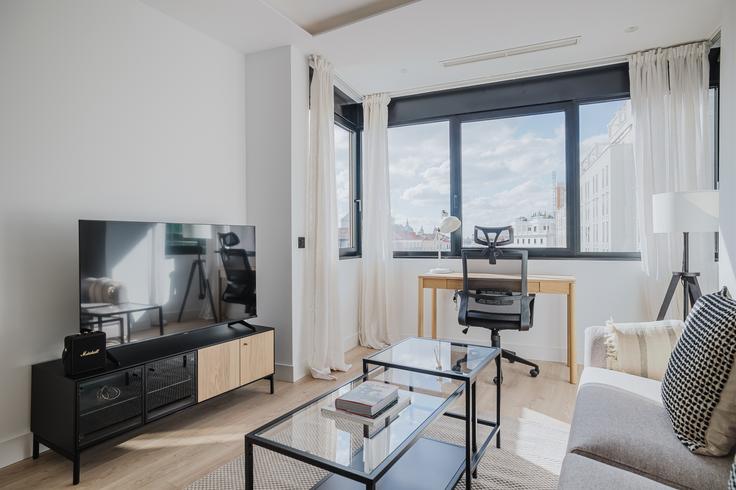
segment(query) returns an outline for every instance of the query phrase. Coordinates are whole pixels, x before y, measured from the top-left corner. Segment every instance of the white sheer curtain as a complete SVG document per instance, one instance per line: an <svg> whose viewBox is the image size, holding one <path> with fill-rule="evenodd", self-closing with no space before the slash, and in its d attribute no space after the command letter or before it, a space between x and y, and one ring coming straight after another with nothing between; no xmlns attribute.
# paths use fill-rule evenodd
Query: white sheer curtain
<svg viewBox="0 0 736 490"><path fill-rule="evenodd" d="M335 379L330 370L346 371L350 366L345 363L343 342L338 315L338 277L337 270L339 253L338 245L334 148L334 76L331 64L319 56L311 56L310 63L314 70L310 87L309 152L307 167L306 243L303 291L304 295L304 326L309 345L309 364L313 378Z"/></svg>
<svg viewBox="0 0 736 490"><path fill-rule="evenodd" d="M647 304L651 318L655 317L672 272L681 269L683 236L675 234L667 235L652 233L652 195L657 193L706 189L713 189L714 165L709 147L711 143L708 121L708 99L709 77L708 48L704 42L654 50L634 54L629 58L634 137L634 150L638 227L643 269L647 277ZM717 288L717 270L713 258L714 237L710 234L695 234L690 237L690 256L691 270L701 272L701 287L704 292L711 292ZM680 295L675 295L680 302L670 314L679 317L682 307Z"/></svg>
<svg viewBox="0 0 736 490"><path fill-rule="evenodd" d="M386 94L374 94L366 97L363 102L364 117L362 170L363 174L363 202L362 225L363 229L362 252L362 275L359 322L359 340L361 345L380 349L390 343L389 328L389 304L392 255L392 227L390 209L390 197L387 132L388 118L388 104L391 98Z"/></svg>

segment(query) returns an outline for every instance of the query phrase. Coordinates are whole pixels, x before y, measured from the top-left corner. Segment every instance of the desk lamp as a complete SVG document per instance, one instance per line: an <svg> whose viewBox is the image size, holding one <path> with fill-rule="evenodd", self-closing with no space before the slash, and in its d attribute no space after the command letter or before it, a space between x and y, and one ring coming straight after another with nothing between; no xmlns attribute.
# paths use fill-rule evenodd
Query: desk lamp
<svg viewBox="0 0 736 490"><path fill-rule="evenodd" d="M438 255L438 267L430 269L430 273L437 274L446 274L452 271L448 268L441 267L441 243L440 239L442 234L449 234L459 229L461 225L460 219L454 216L449 215L444 209L441 215L441 220L439 224L435 229L435 239Z"/></svg>

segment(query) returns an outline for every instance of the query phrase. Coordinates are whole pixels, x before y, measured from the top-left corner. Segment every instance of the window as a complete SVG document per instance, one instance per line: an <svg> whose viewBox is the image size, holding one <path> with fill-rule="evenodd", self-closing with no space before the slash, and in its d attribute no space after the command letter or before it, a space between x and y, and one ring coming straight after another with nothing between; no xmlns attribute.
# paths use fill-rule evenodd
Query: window
<svg viewBox="0 0 736 490"><path fill-rule="evenodd" d="M533 247L566 248L565 112L551 112L468 122L462 124L462 247L474 246L473 235L474 226L513 226L514 234Z"/></svg>
<svg viewBox="0 0 736 490"><path fill-rule="evenodd" d="M207 239L195 238L186 236L183 224L171 223L167 223L165 234L165 253L168 255L187 255L206 254Z"/></svg>
<svg viewBox="0 0 736 490"><path fill-rule="evenodd" d="M449 122L443 121L415 125L389 128L388 135L389 169L391 186L391 208L393 224L393 244L395 252L436 252L437 248L434 230L440 220L442 210L450 211L450 185ZM450 239L446 236L441 238L440 246L443 251L450 251Z"/></svg>
<svg viewBox="0 0 736 490"><path fill-rule="evenodd" d="M462 227L440 245L448 256L459 257L462 247L473 246L473 226L514 226L513 246L529 249L529 257L639 259L635 199L628 64L617 64L604 67L395 98L389 107L389 156L395 256L429 256L436 250L432 231L443 209L462 220ZM711 50L711 83L717 87L718 50ZM717 124L717 89L711 90L712 123ZM717 150L714 154L717 180Z"/></svg>
<svg viewBox="0 0 736 490"><path fill-rule="evenodd" d="M579 105L580 151L579 178L582 197L580 201L581 252L638 252L634 170L631 107L629 100L615 100ZM586 231L593 227L593 240ZM593 213L586 212L590 205ZM592 193L587 191L592 187Z"/></svg>
<svg viewBox="0 0 736 490"><path fill-rule="evenodd" d="M351 154L351 133L346 129L335 123L334 130L335 160L335 165L336 169L335 174L337 193L337 207L338 241L340 249L352 248L353 244L352 226L351 184L352 180L351 171Z"/></svg>
<svg viewBox="0 0 736 490"><path fill-rule="evenodd" d="M357 186L357 133L336 123L334 127L335 169L337 204L338 242L341 256L351 256L359 254L358 240L359 234L359 228L358 224L359 216Z"/></svg>

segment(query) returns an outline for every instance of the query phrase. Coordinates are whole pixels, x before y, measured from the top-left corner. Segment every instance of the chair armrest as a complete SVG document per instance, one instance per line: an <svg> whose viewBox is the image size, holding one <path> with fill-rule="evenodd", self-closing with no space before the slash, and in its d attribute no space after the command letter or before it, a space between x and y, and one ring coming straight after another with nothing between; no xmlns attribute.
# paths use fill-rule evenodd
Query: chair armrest
<svg viewBox="0 0 736 490"><path fill-rule="evenodd" d="M594 367L605 368L607 367L606 356L606 346L605 342L606 326L593 326L585 329L584 364L585 367Z"/></svg>

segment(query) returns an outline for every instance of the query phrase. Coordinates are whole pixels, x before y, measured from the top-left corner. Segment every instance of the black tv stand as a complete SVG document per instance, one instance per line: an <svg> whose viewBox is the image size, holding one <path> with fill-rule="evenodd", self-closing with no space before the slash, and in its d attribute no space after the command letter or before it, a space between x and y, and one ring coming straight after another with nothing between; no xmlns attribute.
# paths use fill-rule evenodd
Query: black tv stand
<svg viewBox="0 0 736 490"><path fill-rule="evenodd" d="M115 367L120 367L120 363L114 355L110 350L106 350L106 355L107 359L115 365Z"/></svg>
<svg viewBox="0 0 736 490"><path fill-rule="evenodd" d="M240 322L250 328L244 329L223 323L209 327L118 346L108 350L108 362L103 370L67 377L61 359L32 365L31 413L31 431L33 435L33 457L38 458L41 444L55 451L73 462L72 483L78 484L80 476L80 453L104 441L121 436L156 420L246 385L264 380L269 382L270 393L274 393L275 355L275 333L273 328Z"/></svg>
<svg viewBox="0 0 736 490"><path fill-rule="evenodd" d="M240 324L249 328L253 331L256 331L256 327L253 325L244 320L238 320L236 321L228 322L227 325L230 328L234 328L235 324Z"/></svg>

